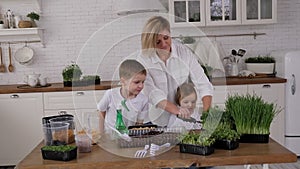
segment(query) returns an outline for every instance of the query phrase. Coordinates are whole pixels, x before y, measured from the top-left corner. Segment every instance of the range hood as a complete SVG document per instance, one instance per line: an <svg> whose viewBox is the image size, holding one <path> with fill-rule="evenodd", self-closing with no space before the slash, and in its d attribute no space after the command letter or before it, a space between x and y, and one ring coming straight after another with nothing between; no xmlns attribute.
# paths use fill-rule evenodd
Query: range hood
<svg viewBox="0 0 300 169"><path fill-rule="evenodd" d="M155 12L167 12L166 8L165 8L159 0L118 0L114 2L118 3L116 5L117 9L116 10L118 15L126 15L138 13Z"/></svg>

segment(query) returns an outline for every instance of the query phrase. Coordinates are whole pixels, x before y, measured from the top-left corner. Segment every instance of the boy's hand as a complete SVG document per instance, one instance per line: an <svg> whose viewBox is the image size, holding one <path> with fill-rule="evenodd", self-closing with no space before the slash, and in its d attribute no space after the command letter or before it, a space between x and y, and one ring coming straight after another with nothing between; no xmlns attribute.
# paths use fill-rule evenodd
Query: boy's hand
<svg viewBox="0 0 300 169"><path fill-rule="evenodd" d="M186 118L186 119L190 118L191 114L191 113L187 108L183 108L181 107L180 106L179 111L178 117L182 118Z"/></svg>

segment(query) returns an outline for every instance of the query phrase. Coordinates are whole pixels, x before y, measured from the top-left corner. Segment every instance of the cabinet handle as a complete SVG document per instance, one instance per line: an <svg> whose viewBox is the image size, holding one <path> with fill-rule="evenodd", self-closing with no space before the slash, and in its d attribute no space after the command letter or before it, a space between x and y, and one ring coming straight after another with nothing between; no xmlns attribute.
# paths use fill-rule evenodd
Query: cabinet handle
<svg viewBox="0 0 300 169"><path fill-rule="evenodd" d="M295 76L296 75L292 74L292 80L291 91L292 95L294 95L296 91L296 81Z"/></svg>
<svg viewBox="0 0 300 169"><path fill-rule="evenodd" d="M77 96L81 96L84 95L84 92L77 92L76 94Z"/></svg>
<svg viewBox="0 0 300 169"><path fill-rule="evenodd" d="M63 110L61 110L57 113L60 115L63 115L67 114L67 111Z"/></svg>
<svg viewBox="0 0 300 169"><path fill-rule="evenodd" d="M262 89L263 88L271 88L271 85L263 85Z"/></svg>
<svg viewBox="0 0 300 169"><path fill-rule="evenodd" d="M19 95L15 94L14 94L9 97L13 99L19 98Z"/></svg>

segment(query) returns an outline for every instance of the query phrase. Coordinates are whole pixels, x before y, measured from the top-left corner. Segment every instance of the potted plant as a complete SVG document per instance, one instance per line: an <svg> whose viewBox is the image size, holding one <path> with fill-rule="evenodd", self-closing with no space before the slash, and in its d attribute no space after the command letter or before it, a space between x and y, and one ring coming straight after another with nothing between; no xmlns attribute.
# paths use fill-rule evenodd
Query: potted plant
<svg viewBox="0 0 300 169"><path fill-rule="evenodd" d="M231 115L234 121L237 132L241 134L240 142L259 143L268 143L269 140L270 128L271 123L276 115L282 110L278 109L276 104L272 103L265 102L260 96L254 95L246 94L244 95L237 95L229 96L225 103L225 108L227 112Z"/></svg>
<svg viewBox="0 0 300 169"><path fill-rule="evenodd" d="M4 23L1 19L0 22L0 29L4 29Z"/></svg>
<svg viewBox="0 0 300 169"><path fill-rule="evenodd" d="M188 153L202 155L209 155L213 153L214 152L214 148L213 145L215 141L215 139L211 136L210 132L204 131L199 132L191 131L190 132L181 136L180 151L182 153Z"/></svg>
<svg viewBox="0 0 300 169"><path fill-rule="evenodd" d="M77 156L77 146L73 145L52 145L50 146L43 146L41 149L43 159L55 160L62 161L69 161L76 158Z"/></svg>
<svg viewBox="0 0 300 169"><path fill-rule="evenodd" d="M82 74L82 72L80 68L76 63L72 63L72 64L67 66L63 69L62 74L63 78L64 86L72 86L72 83L76 83L76 82L80 81L80 78Z"/></svg>
<svg viewBox="0 0 300 169"><path fill-rule="evenodd" d="M239 143L240 135L236 130L232 129L227 125L225 123L221 122L216 129L213 134L213 136L216 140L214 146L216 148L224 149L228 150L232 150L237 148L239 147Z"/></svg>
<svg viewBox="0 0 300 169"><path fill-rule="evenodd" d="M213 69L210 65L209 67L206 63L205 65L201 64L201 66L203 69L205 74L208 78L211 82L212 77Z"/></svg>
<svg viewBox="0 0 300 169"><path fill-rule="evenodd" d="M271 55L267 55L261 56L263 55L259 55L255 57L250 57L246 59L245 60L247 70L249 70L255 73L262 74L273 74L275 69L275 58L270 56Z"/></svg>
<svg viewBox="0 0 300 169"><path fill-rule="evenodd" d="M211 108L210 107L209 111L205 112L202 113L201 119L204 124L203 127L204 130L211 130L212 136L215 140L214 147L217 148L223 149L230 150L236 149L239 145L238 139L240 138L240 134L234 129L235 127L234 122L232 118L229 113L225 111L225 112L216 106ZM215 121L217 122L213 122L213 120ZM215 123L218 122L217 124Z"/></svg>
<svg viewBox="0 0 300 169"><path fill-rule="evenodd" d="M91 85L100 84L100 79L101 81L100 76L96 75L86 75L81 77L83 78L80 80L82 83L82 84L87 85Z"/></svg>
<svg viewBox="0 0 300 169"><path fill-rule="evenodd" d="M27 14L27 17L30 18L30 19L32 23L32 27L36 27L37 26L35 20L39 21L40 15L34 12L31 12Z"/></svg>

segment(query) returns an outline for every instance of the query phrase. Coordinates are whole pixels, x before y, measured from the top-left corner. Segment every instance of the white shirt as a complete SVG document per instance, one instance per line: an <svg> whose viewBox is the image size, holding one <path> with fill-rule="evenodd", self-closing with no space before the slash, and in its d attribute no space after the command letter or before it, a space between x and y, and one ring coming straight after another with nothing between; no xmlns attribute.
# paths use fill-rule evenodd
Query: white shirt
<svg viewBox="0 0 300 169"><path fill-rule="evenodd" d="M125 100L125 99L121 94L121 89L122 88L118 87L116 88L110 89L106 91L103 97L97 105L97 109L102 112L106 111L105 120L105 129L106 131L110 131L109 127L107 126L108 124L111 128L115 126L116 118L116 114L117 116L116 110L119 105L121 105L121 101ZM129 99L125 102L129 110L128 112L123 106L122 108L122 112L123 120L128 128L129 125L130 126L135 125L138 119L139 120L144 120L148 112L148 98L140 92L135 98Z"/></svg>
<svg viewBox="0 0 300 169"><path fill-rule="evenodd" d="M178 117L174 114L171 114L170 119L168 125L168 127L172 128L175 127L183 127L188 130L195 129L201 129L202 127L203 126L199 123L188 122L183 120L179 118L176 118ZM195 109L193 113L191 114L191 118L192 117L198 121L200 121L200 116L199 109Z"/></svg>
<svg viewBox="0 0 300 169"><path fill-rule="evenodd" d="M138 59L147 69L147 74L144 89L143 91L149 98L150 103L154 106L150 108L149 115L151 120L156 124L164 126L168 124L170 113L167 113L160 109L156 109L155 107L160 101L165 100L175 103L175 95L177 87L183 83L191 80L195 86L197 92L198 98L208 95L213 95L213 87L211 83L210 83L201 66L197 61L195 55L185 46L176 40L172 40L172 51L170 56L166 62L166 64L156 55L149 57L140 55Z"/></svg>

